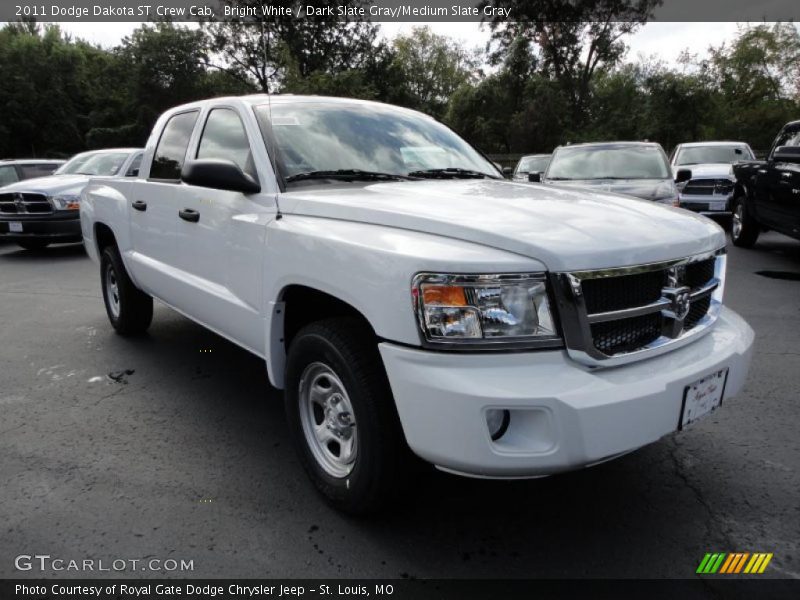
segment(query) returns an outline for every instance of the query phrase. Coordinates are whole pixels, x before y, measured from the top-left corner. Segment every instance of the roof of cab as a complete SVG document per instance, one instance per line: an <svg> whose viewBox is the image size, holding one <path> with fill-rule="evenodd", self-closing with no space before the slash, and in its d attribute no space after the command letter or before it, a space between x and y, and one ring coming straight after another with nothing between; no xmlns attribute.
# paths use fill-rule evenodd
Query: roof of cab
<svg viewBox="0 0 800 600"><path fill-rule="evenodd" d="M19 164L23 165L38 164L62 164L67 161L63 159L0 159L0 163L9 164Z"/></svg>
<svg viewBox="0 0 800 600"><path fill-rule="evenodd" d="M610 148L619 147L629 147L633 146L644 147L660 147L660 144L656 142L642 141L608 141L606 142L591 142L583 143L565 144L558 147L558 149L573 148L604 147Z"/></svg>
<svg viewBox="0 0 800 600"><path fill-rule="evenodd" d="M261 93L241 96L234 96L216 97L188 103L171 108L166 113L173 113L195 108L201 108L209 103L222 104L227 102L233 104L244 103L252 106L270 104L276 105L285 104L320 103L350 105L361 105L365 107L382 107L403 112L411 113L433 119L427 114L407 108L387 103L361 99L342 97L314 95L270 94Z"/></svg>
<svg viewBox="0 0 800 600"><path fill-rule="evenodd" d="M730 140L731 141L706 141L698 142L682 143L678 145L681 147L695 147L712 146L747 145L746 142Z"/></svg>

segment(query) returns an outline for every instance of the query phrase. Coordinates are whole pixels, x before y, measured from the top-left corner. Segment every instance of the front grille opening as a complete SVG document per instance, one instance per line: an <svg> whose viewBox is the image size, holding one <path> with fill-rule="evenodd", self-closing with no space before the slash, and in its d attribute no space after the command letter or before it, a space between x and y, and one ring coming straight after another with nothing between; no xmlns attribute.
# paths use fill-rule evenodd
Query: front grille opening
<svg viewBox="0 0 800 600"><path fill-rule="evenodd" d="M698 323L708 312L710 308L711 300L710 295L694 301L691 305L689 312L684 321L684 330L688 330L694 328Z"/></svg>
<svg viewBox="0 0 800 600"><path fill-rule="evenodd" d="M21 205L17 201L20 195L16 193L0 193L0 213L13 214L45 214L53 212L53 208L45 195L38 193L21 193Z"/></svg>
<svg viewBox="0 0 800 600"><path fill-rule="evenodd" d="M661 334L663 317L659 312L646 315L613 321L602 322L591 325L591 332L595 347L605 354L610 355L634 351L656 340Z"/></svg>
<svg viewBox="0 0 800 600"><path fill-rule="evenodd" d="M686 266L684 284L693 289L701 288L709 282L715 275L715 259L711 258L704 260L691 263Z"/></svg>
<svg viewBox="0 0 800 600"><path fill-rule="evenodd" d="M733 189L734 184L728 179L712 179L704 180L690 180L685 186L681 192L685 195L718 195L729 194Z"/></svg>
<svg viewBox="0 0 800 600"><path fill-rule="evenodd" d="M661 291L666 283L666 271L651 271L647 272L606 278L588 279L582 281L582 288L588 313L593 314L631 308L645 305L658 301L661 296Z"/></svg>

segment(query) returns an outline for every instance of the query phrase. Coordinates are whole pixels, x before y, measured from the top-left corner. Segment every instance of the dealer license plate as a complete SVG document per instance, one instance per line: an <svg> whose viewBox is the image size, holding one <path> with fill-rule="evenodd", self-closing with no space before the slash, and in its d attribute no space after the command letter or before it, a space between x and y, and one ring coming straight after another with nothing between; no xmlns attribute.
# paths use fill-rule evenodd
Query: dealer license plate
<svg viewBox="0 0 800 600"><path fill-rule="evenodd" d="M726 208L726 201L718 201L714 202L710 202L709 205L709 210L714 211L724 211Z"/></svg>
<svg viewBox="0 0 800 600"><path fill-rule="evenodd" d="M685 388L681 412L679 429L682 429L705 416L721 405L728 372L728 368L722 369L691 384Z"/></svg>
<svg viewBox="0 0 800 600"><path fill-rule="evenodd" d="M23 226L21 222L16 222L12 221L8 223L8 228L9 232L22 232L23 230Z"/></svg>

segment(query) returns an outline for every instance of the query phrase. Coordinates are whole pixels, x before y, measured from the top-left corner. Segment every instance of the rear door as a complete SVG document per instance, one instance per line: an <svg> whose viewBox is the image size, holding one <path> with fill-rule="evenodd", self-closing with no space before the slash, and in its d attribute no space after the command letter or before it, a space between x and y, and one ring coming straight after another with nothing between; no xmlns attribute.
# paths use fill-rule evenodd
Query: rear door
<svg viewBox="0 0 800 600"><path fill-rule="evenodd" d="M178 257L187 313L208 326L259 354L263 354L265 346L265 329L261 313L262 305L266 226L277 214L275 196L261 193L248 194L185 184L179 209L190 218L179 218L176 227ZM218 105L210 107L201 117L200 134L189 153L193 158L231 160L255 180L265 185L255 164L253 148L263 143L262 138L247 133L258 131L253 115L240 106ZM245 124L248 118L252 121L249 131Z"/></svg>
<svg viewBox="0 0 800 600"><path fill-rule="evenodd" d="M147 179L132 180L127 197L132 246L128 262L140 287L170 304L180 305L180 286L176 285L175 276L178 256L175 238L180 198L184 193L180 175L195 125L200 111L196 109L170 115L164 125L154 151L150 164L145 165Z"/></svg>
<svg viewBox="0 0 800 600"><path fill-rule="evenodd" d="M775 229L796 237L800 234L800 164L793 162L783 162L775 161L774 168L776 173L774 186L771 192L770 204L775 218ZM800 147L800 126L782 145Z"/></svg>
<svg viewBox="0 0 800 600"><path fill-rule="evenodd" d="M786 207L787 195L791 195L792 184L794 180L794 170L790 164L774 160L773 155L776 148L787 145L791 145L793 140L800 134L800 127L786 127L780 133L773 144L767 162L758 169L755 178L755 188L754 192L756 198L755 209L757 217L761 223L779 231L786 231L788 225L785 220L787 211Z"/></svg>

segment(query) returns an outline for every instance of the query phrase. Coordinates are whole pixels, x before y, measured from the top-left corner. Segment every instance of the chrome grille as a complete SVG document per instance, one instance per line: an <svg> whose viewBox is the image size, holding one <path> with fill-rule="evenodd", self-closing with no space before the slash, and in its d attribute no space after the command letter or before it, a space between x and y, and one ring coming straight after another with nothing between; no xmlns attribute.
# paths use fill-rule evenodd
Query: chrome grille
<svg viewBox="0 0 800 600"><path fill-rule="evenodd" d="M594 365L614 365L663 352L701 333L716 320L721 306L725 261L724 251L712 254L632 267L555 274L554 287L567 348L571 355L584 363Z"/></svg>
<svg viewBox="0 0 800 600"><path fill-rule="evenodd" d="M7 193L0 193L0 213L5 214L48 214L53 212L53 208L45 194L35 193L5 192Z"/></svg>
<svg viewBox="0 0 800 600"><path fill-rule="evenodd" d="M734 183L728 179L694 179L687 182L682 191L683 195L728 195L733 191Z"/></svg>

